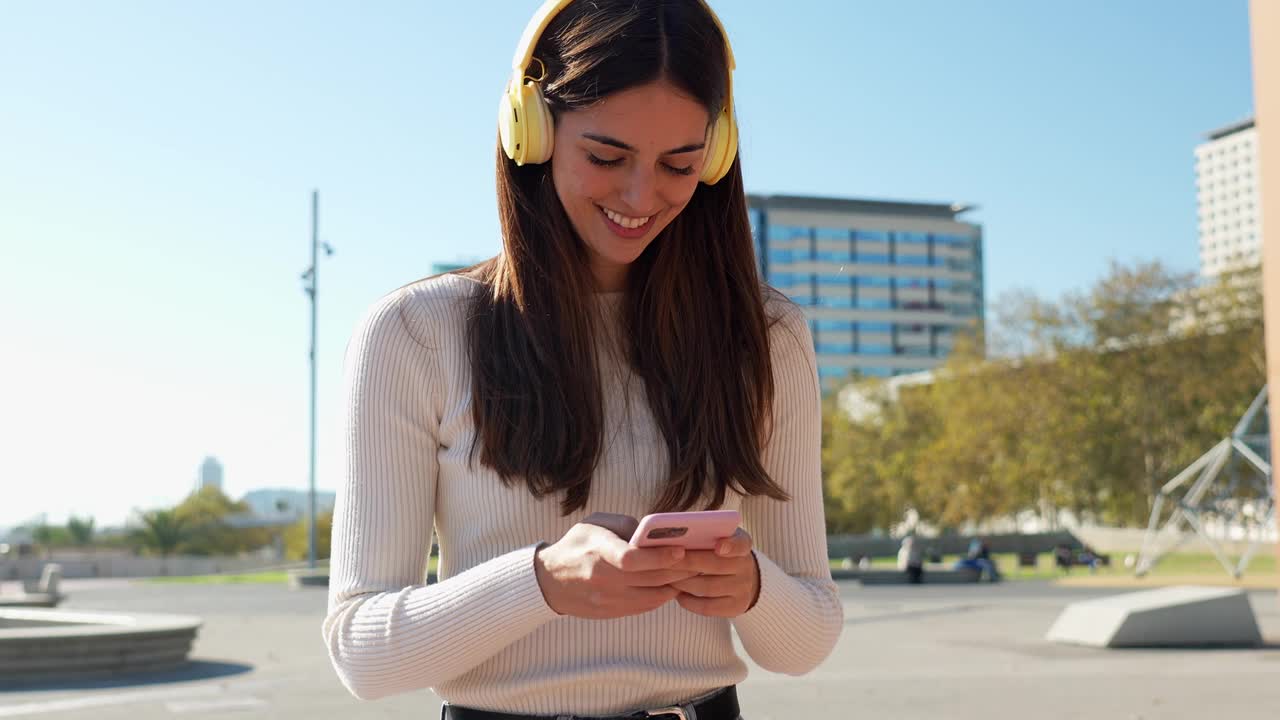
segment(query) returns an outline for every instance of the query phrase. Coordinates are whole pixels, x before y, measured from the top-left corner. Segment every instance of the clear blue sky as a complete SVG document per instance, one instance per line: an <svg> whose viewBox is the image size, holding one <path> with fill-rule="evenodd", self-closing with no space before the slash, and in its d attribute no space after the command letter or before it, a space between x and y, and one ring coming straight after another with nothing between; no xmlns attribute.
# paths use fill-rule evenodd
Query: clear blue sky
<svg viewBox="0 0 1280 720"><path fill-rule="evenodd" d="M516 41L536 1L470 3L102 2L5 2L0 32L0 295L4 350L0 354L0 527L45 511L58 523L69 513L93 514L100 525L121 523L132 509L172 504L191 489L200 460L209 453L223 460L230 495L265 486L306 487L308 306L298 276L309 262L310 192L321 190L321 234L338 252L321 267L320 487L335 489L341 469L337 387L345 344L360 313L380 295L429 272L431 262L486 257L499 249L492 188L496 106ZM1159 258L1182 270L1196 267L1193 148L1204 132L1252 113L1245 0L1085 0L1073 3L936 0L797 2L718 0L739 61L735 79L748 191L974 203L986 232L988 302L1013 286L1031 287L1047 295L1090 284L1115 258Z"/></svg>

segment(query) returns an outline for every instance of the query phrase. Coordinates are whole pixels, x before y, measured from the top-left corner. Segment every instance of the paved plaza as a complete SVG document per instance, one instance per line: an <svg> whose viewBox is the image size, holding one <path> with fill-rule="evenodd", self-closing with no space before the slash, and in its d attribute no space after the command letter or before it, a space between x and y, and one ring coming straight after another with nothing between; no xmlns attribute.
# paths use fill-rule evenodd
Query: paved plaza
<svg viewBox="0 0 1280 720"><path fill-rule="evenodd" d="M861 587L855 582L840 585L846 613L846 630L833 656L815 672L801 679L770 674L755 668L740 690L746 720L801 718L1001 719L1118 718L1273 719L1280 716L1280 610L1275 591L1253 592L1250 599L1269 644L1262 650L1213 650L1109 651L1053 645L1042 640L1047 629L1068 601L1116 593L1097 588L1064 588L1045 583L1015 582L996 585ZM68 582L66 608L195 614L205 619L192 653L193 666L178 673L120 682L90 681L37 688L0 688L0 718L139 720L185 716L228 716L317 720L321 718L438 718L440 700L426 690L367 703L350 698L330 668L318 630L326 602L323 590L290 590L282 585L188 585L104 580Z"/></svg>

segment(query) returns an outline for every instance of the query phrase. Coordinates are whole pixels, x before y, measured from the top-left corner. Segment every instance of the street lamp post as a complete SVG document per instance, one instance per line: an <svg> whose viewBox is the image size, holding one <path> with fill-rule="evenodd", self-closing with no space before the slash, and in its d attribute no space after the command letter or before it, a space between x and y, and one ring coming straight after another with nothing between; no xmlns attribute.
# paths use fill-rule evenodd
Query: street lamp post
<svg viewBox="0 0 1280 720"><path fill-rule="evenodd" d="M309 460L308 527L308 568L312 569L316 568L316 490L315 486L316 468L316 394L317 376L316 372L318 271L318 255L320 248L324 249L326 256L331 256L334 251L327 243L320 243L318 236L318 191L313 190L312 201L311 265L302 274L304 289L310 300L311 320L311 336L309 357L310 373L310 415Z"/></svg>

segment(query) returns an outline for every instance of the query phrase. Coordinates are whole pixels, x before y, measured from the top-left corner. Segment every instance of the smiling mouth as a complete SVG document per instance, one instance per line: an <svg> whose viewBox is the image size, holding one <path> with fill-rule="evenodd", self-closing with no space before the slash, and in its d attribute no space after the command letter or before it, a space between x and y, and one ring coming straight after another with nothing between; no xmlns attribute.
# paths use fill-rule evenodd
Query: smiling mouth
<svg viewBox="0 0 1280 720"><path fill-rule="evenodd" d="M613 222L621 227L628 229L635 229L647 224L654 215L636 218L620 214L607 208L601 207L605 215Z"/></svg>
<svg viewBox="0 0 1280 720"><path fill-rule="evenodd" d="M632 217L621 214L601 206L597 206L609 229L617 235L629 239L639 238L647 234L654 221L656 214L643 217Z"/></svg>

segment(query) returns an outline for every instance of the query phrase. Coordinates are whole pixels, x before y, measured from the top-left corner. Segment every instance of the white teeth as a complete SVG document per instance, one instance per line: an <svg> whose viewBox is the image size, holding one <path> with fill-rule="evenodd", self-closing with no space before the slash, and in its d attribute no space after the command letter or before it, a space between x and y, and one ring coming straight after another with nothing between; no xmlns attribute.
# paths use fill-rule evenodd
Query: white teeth
<svg viewBox="0 0 1280 720"><path fill-rule="evenodd" d="M634 229L642 226L650 220L651 216L640 218L633 218L622 215L606 208L602 208L606 215L615 223L625 228Z"/></svg>

